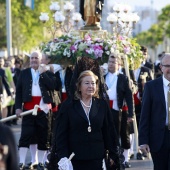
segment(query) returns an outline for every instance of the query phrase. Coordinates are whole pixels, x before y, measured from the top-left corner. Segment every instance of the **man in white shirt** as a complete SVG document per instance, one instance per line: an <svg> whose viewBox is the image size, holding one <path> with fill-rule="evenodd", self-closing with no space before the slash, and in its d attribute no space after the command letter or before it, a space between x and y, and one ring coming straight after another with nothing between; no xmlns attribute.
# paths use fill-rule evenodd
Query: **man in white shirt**
<svg viewBox="0 0 170 170"><path fill-rule="evenodd" d="M127 122L132 122L133 118L134 111L133 98L132 91L129 85L129 83L128 78L124 75L123 74L119 74L118 70L119 68L119 59L115 57L113 56L115 55L110 55L108 62L108 73L105 77L105 81L108 88L108 92L109 98L111 105L111 109L113 114L115 126L118 136L121 137L121 145L123 149L124 147L124 151L127 151L127 160L125 155L125 159L126 159L124 163L125 168L130 167L129 163L128 162L128 149L130 148L130 144L129 135L124 135L127 133L129 133L128 124ZM128 108L128 115L124 116L123 114L122 116L122 108L124 104L124 101L126 101ZM124 117L123 119L121 118ZM127 138L128 136L128 140Z"/></svg>

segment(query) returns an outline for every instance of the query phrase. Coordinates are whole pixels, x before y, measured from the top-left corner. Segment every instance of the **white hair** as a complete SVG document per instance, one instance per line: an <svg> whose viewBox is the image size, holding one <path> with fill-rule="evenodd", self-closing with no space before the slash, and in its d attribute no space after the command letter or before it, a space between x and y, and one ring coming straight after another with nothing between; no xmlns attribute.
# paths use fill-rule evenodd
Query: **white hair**
<svg viewBox="0 0 170 170"><path fill-rule="evenodd" d="M37 55L38 53L38 56L41 60L42 56L42 53L39 51L33 51L30 55L31 58L32 56L32 55L36 53Z"/></svg>

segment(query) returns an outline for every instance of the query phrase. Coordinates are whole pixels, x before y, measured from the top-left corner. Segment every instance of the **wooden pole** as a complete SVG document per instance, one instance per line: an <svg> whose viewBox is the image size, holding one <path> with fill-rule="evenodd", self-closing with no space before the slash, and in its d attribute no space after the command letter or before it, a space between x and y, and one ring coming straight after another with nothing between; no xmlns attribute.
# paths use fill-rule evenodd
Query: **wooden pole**
<svg viewBox="0 0 170 170"><path fill-rule="evenodd" d="M28 115L32 113L32 115L36 116L37 115L37 111L39 107L40 106L36 105L35 104L34 109L26 111L21 113L20 116L23 116ZM0 120L0 122L4 122L15 119L18 117L16 115L12 115L14 116L7 117Z"/></svg>
<svg viewBox="0 0 170 170"><path fill-rule="evenodd" d="M138 132L136 119L136 115L134 113L134 117L132 118L134 118L133 123L134 130L135 144L135 148L134 153L135 157L136 157L139 150L138 147ZM130 79L129 71L129 67L127 57L127 55L125 55L123 56L124 64L125 71L127 78L128 76L129 84L129 85L132 90L131 86Z"/></svg>

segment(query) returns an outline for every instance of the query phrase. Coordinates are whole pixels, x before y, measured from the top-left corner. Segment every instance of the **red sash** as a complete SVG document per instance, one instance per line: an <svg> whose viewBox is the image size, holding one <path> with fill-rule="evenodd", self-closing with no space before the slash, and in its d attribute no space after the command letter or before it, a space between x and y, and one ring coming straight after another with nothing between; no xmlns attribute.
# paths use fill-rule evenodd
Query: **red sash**
<svg viewBox="0 0 170 170"><path fill-rule="evenodd" d="M58 106L54 106L56 107L52 108L52 112L54 112L58 111Z"/></svg>
<svg viewBox="0 0 170 170"><path fill-rule="evenodd" d="M39 105L40 104L41 96L32 96L32 100L28 102L25 102L23 107L25 108L23 109L30 110L34 109L35 104L36 105ZM38 107L38 111L41 111L40 107L39 109Z"/></svg>
<svg viewBox="0 0 170 170"><path fill-rule="evenodd" d="M66 98L67 100L67 93L66 92L62 92L62 103Z"/></svg>
<svg viewBox="0 0 170 170"><path fill-rule="evenodd" d="M137 93L133 95L134 99L135 106L136 105L142 104L141 103L141 102L137 96L138 95L138 91Z"/></svg>
<svg viewBox="0 0 170 170"><path fill-rule="evenodd" d="M125 105L122 107L122 111L128 111L128 109L127 105Z"/></svg>
<svg viewBox="0 0 170 170"><path fill-rule="evenodd" d="M110 108L113 108L113 100L109 100L109 104Z"/></svg>

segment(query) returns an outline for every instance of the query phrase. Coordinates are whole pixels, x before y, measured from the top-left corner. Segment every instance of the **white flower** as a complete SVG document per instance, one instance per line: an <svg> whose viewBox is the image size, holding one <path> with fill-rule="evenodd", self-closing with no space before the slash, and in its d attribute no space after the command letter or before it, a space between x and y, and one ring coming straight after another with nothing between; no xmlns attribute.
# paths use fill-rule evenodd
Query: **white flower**
<svg viewBox="0 0 170 170"><path fill-rule="evenodd" d="M82 18L81 14L77 12L75 13L73 13L72 21L73 20L77 22L81 20Z"/></svg>
<svg viewBox="0 0 170 170"><path fill-rule="evenodd" d="M67 49L64 49L64 51L63 55L66 56L67 56Z"/></svg>
<svg viewBox="0 0 170 170"><path fill-rule="evenodd" d="M65 19L65 17L61 12L57 11L56 12L54 15L55 21L59 22L63 22Z"/></svg>
<svg viewBox="0 0 170 170"><path fill-rule="evenodd" d="M46 52L45 51L46 55L50 55L50 52Z"/></svg>
<svg viewBox="0 0 170 170"><path fill-rule="evenodd" d="M106 51L106 54L109 55L110 55L110 51Z"/></svg>
<svg viewBox="0 0 170 170"><path fill-rule="evenodd" d="M67 56L68 58L71 57L71 53L69 49L67 52Z"/></svg>
<svg viewBox="0 0 170 170"><path fill-rule="evenodd" d="M74 6L71 2L67 1L66 1L64 6L64 10L68 11L72 11L74 8Z"/></svg>
<svg viewBox="0 0 170 170"><path fill-rule="evenodd" d="M111 23L117 22L118 18L114 13L109 13L109 16L107 17L107 21Z"/></svg>
<svg viewBox="0 0 170 170"><path fill-rule="evenodd" d="M40 14L39 19L43 22L45 22L49 20L49 18L48 13L45 13L41 12L41 16Z"/></svg>
<svg viewBox="0 0 170 170"><path fill-rule="evenodd" d="M88 54L92 54L94 51L94 49L90 48L91 49L87 49L86 51Z"/></svg>
<svg viewBox="0 0 170 170"><path fill-rule="evenodd" d="M116 12L118 12L122 11L123 8L122 5L123 4L117 3L113 6L113 10Z"/></svg>
<svg viewBox="0 0 170 170"><path fill-rule="evenodd" d="M49 10L56 12L54 11L59 11L60 10L60 6L59 6L58 2L51 2L51 4L49 8L51 9Z"/></svg>

